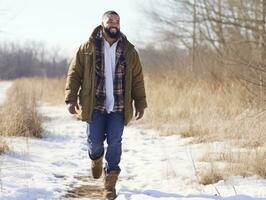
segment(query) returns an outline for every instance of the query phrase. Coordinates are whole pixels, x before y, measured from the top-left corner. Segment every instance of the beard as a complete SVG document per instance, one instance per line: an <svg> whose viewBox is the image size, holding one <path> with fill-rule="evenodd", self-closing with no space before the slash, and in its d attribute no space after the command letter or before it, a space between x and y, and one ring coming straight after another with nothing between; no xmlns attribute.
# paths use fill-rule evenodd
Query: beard
<svg viewBox="0 0 266 200"><path fill-rule="evenodd" d="M118 28L114 27L109 27L111 28L104 27L104 31L110 38L117 39L118 38L120 34L120 30ZM116 29L116 32L112 32L111 29Z"/></svg>

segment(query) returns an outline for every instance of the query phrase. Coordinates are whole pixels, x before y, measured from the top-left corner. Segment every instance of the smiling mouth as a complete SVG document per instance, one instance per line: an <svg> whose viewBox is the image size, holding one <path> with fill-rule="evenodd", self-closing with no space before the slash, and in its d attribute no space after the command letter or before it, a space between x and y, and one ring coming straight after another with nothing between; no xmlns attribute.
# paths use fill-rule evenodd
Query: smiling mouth
<svg viewBox="0 0 266 200"><path fill-rule="evenodd" d="M117 32L117 28L110 28L110 31L115 32Z"/></svg>

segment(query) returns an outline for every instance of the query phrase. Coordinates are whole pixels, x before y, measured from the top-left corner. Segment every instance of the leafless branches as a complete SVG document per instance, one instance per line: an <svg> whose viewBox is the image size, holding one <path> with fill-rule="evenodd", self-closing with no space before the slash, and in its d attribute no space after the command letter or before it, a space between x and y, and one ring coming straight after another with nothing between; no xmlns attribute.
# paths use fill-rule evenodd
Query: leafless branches
<svg viewBox="0 0 266 200"><path fill-rule="evenodd" d="M266 73L266 0L243 0L241 1L233 0L169 0L164 3L166 12L163 12L164 8L153 6L154 9L148 14L152 20L155 20L157 25L159 24L162 30L171 42L177 45L185 47L191 57L191 64L193 71L197 74L202 61L206 63L208 59L216 60L218 65L229 73L233 72L243 79L249 88L250 84L253 92L261 99L266 99L266 84L265 86ZM209 55L214 56L210 59Z"/></svg>

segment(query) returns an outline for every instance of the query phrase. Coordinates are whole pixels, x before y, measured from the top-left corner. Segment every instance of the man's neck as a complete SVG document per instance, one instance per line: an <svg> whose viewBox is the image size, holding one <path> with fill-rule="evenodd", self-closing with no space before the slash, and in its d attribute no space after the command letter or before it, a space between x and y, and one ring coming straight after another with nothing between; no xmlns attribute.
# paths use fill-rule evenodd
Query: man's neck
<svg viewBox="0 0 266 200"><path fill-rule="evenodd" d="M103 33L103 36L105 39L110 45L110 46L116 42L117 40L117 38L113 38L109 37L106 33Z"/></svg>

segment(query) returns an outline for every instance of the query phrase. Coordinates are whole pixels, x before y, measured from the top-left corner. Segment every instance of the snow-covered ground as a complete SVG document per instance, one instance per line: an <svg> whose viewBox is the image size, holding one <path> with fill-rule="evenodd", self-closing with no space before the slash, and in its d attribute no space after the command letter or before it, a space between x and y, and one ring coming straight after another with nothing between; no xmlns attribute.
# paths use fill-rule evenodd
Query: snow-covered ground
<svg viewBox="0 0 266 200"><path fill-rule="evenodd" d="M5 138L11 148L10 152L4 155L0 155L0 199L5 200L78 199L99 199L102 191L102 183L103 179L93 180L90 175L90 162L87 153L85 123L78 121L68 114L65 106L58 106L40 105L40 111L46 118L44 122L44 137L40 139L28 138ZM117 200L141 200L160 199L171 200L175 199L182 200L245 200L266 199L266 180L255 177L246 178L234 177L226 181L221 181L213 185L205 186L198 184L192 160L195 160L196 166L201 164L196 161L210 146L199 144L188 144L189 139L183 139L177 136L161 137L155 131L143 129L139 126L133 125L125 128L123 140L123 153L121 163L121 173L117 186L118 196ZM8 88L7 83L0 82L0 98L4 97L3 93Z"/></svg>

